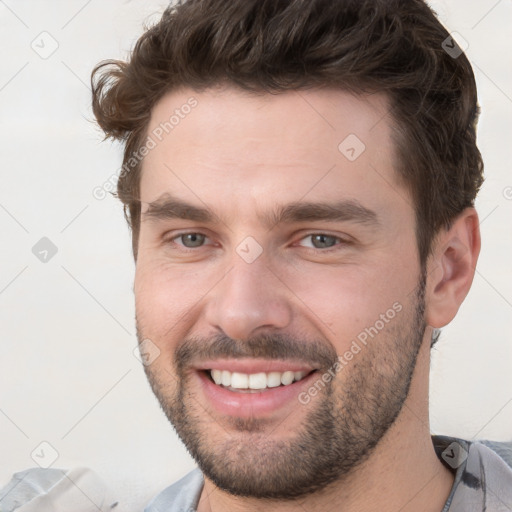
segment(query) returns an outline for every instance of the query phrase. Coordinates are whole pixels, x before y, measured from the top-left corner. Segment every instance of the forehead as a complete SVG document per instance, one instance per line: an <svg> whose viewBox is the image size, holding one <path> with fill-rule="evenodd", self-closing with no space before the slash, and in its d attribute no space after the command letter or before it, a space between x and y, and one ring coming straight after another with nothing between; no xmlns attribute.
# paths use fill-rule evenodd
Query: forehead
<svg viewBox="0 0 512 512"><path fill-rule="evenodd" d="M218 86L200 92L185 88L168 93L152 109L148 131L157 141L173 147L173 151L176 156L191 148L180 144L181 140L189 142L194 147L207 146L210 152L215 152L215 145L220 142L223 150L230 149L230 153L236 151L229 138L238 135L246 139L246 144L265 143L267 151L289 149L295 153L315 147L335 151L340 138L352 134L358 136L363 143L373 144L372 150L383 147L383 143L389 141L389 124L387 98L383 93L356 95L337 89L317 89L302 91L286 91L275 94L249 92L230 86Z"/></svg>
<svg viewBox="0 0 512 512"><path fill-rule="evenodd" d="M143 204L158 200L164 193L171 193L195 203L221 202L227 198L243 209L279 198L284 202L295 201L307 195L309 200L362 198L386 192L406 196L394 174L394 148L391 138L392 131L386 97L382 94L358 96L340 90L328 89L255 94L224 86L198 92L191 89L181 89L167 94L153 107L147 133L153 147L145 157L142 165L141 198Z"/></svg>

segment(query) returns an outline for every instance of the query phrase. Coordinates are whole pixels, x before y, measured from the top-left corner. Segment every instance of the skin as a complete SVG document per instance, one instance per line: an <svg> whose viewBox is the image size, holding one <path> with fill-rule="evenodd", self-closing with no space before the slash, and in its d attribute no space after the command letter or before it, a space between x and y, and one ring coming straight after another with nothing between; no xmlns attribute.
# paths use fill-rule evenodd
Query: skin
<svg viewBox="0 0 512 512"><path fill-rule="evenodd" d="M291 447L315 413L321 418L322 404L330 403L340 418L356 404L369 415L369 395L386 383L393 392L405 391L393 422L378 437L377 443L327 486L291 500L274 498L265 502L265 509L279 511L304 510L384 511L441 511L453 484L453 475L436 457L430 437L428 403L431 329L442 327L452 320L470 288L480 247L477 213L470 207L436 237L433 254L427 261L423 308L418 319L418 286L421 274L415 235L415 219L411 196L395 177L391 122L384 95L357 97L342 91L325 89L254 96L228 86L197 92L187 88L167 94L153 108L148 134L193 96L199 104L144 158L141 182L141 206L143 214L134 287L139 340L149 339L161 353L145 370L166 414L186 413L200 436L204 450L215 453L221 446L226 460L262 478L279 446ZM306 348L317 342L329 353L344 355L355 338L398 302L403 308L306 406L294 398L272 412L242 418L220 413L209 401L191 365L180 366L177 356L187 339L195 366L201 361L199 349L219 335L249 351L249 341L264 335L284 334ZM292 224L265 225L260 216L286 203L354 200L376 213L378 225L347 220L332 222L306 219ZM262 499L225 492L206 476L198 511L261 511ZM213 223L145 216L149 207L167 193L198 207L206 207L216 216ZM350 162L337 148L349 134L355 134L367 147L359 157ZM249 236L256 240L263 252L249 264L236 249ZM322 233L336 238L336 250L315 247L311 235ZM186 248L183 232L205 234L204 245ZM400 379L399 370L411 369L410 384ZM357 389L353 383L366 376Z"/></svg>

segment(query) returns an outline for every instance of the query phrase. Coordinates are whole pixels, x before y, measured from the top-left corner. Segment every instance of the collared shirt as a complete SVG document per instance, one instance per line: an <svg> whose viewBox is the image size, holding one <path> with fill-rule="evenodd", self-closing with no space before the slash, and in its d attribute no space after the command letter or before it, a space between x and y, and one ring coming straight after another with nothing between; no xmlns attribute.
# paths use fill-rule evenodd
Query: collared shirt
<svg viewBox="0 0 512 512"><path fill-rule="evenodd" d="M436 454L446 467L454 473L455 479L449 496L441 512L512 512L512 442L476 441L472 442L457 438L432 434L432 440ZM163 491L152 500L143 512L196 512L204 482L203 476L199 469L195 469L180 480Z"/></svg>

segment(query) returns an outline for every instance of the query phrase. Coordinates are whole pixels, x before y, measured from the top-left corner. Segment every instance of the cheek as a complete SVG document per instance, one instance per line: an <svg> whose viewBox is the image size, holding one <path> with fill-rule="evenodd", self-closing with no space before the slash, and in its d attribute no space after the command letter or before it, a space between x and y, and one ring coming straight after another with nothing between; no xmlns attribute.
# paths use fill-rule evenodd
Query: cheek
<svg viewBox="0 0 512 512"><path fill-rule="evenodd" d="M134 285L135 303L137 318L146 335L160 335L171 327L176 318L183 314L183 300L179 300L187 289L183 289L183 283L179 273L165 271L163 266L139 259L136 268Z"/></svg>
<svg viewBox="0 0 512 512"><path fill-rule="evenodd" d="M146 335L150 334L158 339L164 337L166 342L181 336L190 327L197 306L216 280L205 268L201 271L183 266L172 265L164 260L142 258L138 260L135 275L134 288L137 319Z"/></svg>
<svg viewBox="0 0 512 512"><path fill-rule="evenodd" d="M140 336L145 344L150 339L150 351L158 356L144 369L152 385L157 387L156 393L162 397L169 397L174 394L176 387L176 376L174 372L174 352L179 340L184 336L183 323L178 320L185 315L184 308L176 291L180 287L179 279L173 279L174 274L160 272L158 268L148 264L142 259L138 259L136 268L134 286L136 315L139 338Z"/></svg>
<svg viewBox="0 0 512 512"><path fill-rule="evenodd" d="M400 313L414 297L412 292L417 284L419 269L413 268L410 263L393 261L391 257L389 262L362 266L351 265L335 268L319 268L314 272L302 272L299 279L298 275L293 276L290 287L304 306L299 306L312 322L320 327L326 338L331 340L338 352L343 352L359 334L377 323L377 328L385 332L401 317Z"/></svg>

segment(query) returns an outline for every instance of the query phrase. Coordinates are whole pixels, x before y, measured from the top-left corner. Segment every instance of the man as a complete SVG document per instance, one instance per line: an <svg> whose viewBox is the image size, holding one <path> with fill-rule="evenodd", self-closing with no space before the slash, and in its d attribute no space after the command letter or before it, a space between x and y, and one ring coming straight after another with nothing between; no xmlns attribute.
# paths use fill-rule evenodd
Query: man
<svg viewBox="0 0 512 512"><path fill-rule="evenodd" d="M470 288L480 249L479 223L473 202L482 182L482 161L476 145L477 97L473 73L468 60L423 0L233 0L189 0L167 9L160 22L139 38L129 62L108 61L98 64L92 75L94 114L106 135L126 142L118 189L133 235L137 332L149 382L163 409L200 468L156 497L146 511L239 511L260 510L427 511L512 510L511 444L473 441L430 435L428 408L429 357L440 329L452 320Z"/></svg>

